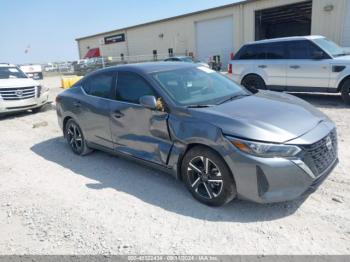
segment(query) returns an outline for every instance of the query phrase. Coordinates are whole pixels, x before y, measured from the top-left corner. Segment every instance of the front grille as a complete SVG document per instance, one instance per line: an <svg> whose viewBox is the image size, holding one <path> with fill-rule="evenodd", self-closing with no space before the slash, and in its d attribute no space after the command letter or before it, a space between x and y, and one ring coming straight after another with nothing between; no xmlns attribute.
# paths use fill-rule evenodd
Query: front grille
<svg viewBox="0 0 350 262"><path fill-rule="evenodd" d="M4 100L20 100L34 98L36 95L36 87L34 86L30 87L26 87L12 88L0 88L0 97Z"/></svg>
<svg viewBox="0 0 350 262"><path fill-rule="evenodd" d="M316 176L320 175L327 170L327 168L331 166L337 157L337 150L338 146L337 141L337 134L335 129L330 132L327 136L315 143L310 145L304 146L306 152L304 161L310 168Z"/></svg>

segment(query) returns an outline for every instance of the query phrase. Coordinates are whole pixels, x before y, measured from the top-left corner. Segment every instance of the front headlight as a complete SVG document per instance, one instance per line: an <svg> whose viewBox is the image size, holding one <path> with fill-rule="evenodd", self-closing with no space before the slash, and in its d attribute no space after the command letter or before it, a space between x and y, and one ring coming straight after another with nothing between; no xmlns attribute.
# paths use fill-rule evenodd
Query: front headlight
<svg viewBox="0 0 350 262"><path fill-rule="evenodd" d="M241 151L255 156L268 158L275 157L292 157L297 155L301 150L299 147L292 145L287 145L275 144L255 142L238 139L232 138L229 137L230 142L238 149Z"/></svg>

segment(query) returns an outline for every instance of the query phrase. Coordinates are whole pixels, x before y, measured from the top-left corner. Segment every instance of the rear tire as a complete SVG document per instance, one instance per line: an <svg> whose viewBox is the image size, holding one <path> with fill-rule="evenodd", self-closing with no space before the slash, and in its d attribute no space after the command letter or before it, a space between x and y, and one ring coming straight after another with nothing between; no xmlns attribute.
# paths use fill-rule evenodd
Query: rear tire
<svg viewBox="0 0 350 262"><path fill-rule="evenodd" d="M65 137L68 143L68 144L74 153L81 156L86 155L92 152L92 151L87 145L82 130L78 124L72 119L69 119L67 123L65 129Z"/></svg>
<svg viewBox="0 0 350 262"><path fill-rule="evenodd" d="M209 206L220 206L229 202L235 198L237 194L235 183L230 170L224 161L215 151L203 146L196 146L188 151L182 162L181 172L184 183L185 182L186 186L194 198L203 203Z"/></svg>
<svg viewBox="0 0 350 262"><path fill-rule="evenodd" d="M350 79L349 79L345 81L342 87L341 91L341 95L343 100L346 104L350 105Z"/></svg>
<svg viewBox="0 0 350 262"><path fill-rule="evenodd" d="M266 89L266 85L264 81L260 76L256 75L249 75L245 77L244 77L241 83L241 84L249 90L260 89Z"/></svg>

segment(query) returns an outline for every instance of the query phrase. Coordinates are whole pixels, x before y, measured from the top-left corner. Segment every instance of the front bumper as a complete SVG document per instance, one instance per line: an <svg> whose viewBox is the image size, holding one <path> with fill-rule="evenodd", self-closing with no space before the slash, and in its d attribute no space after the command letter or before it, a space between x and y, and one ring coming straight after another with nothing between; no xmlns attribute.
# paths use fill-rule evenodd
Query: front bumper
<svg viewBox="0 0 350 262"><path fill-rule="evenodd" d="M239 198L248 200L259 203L268 203L288 201L296 199L315 190L325 179L332 171L338 163L337 153L335 153L335 157L321 173L317 173L310 168L302 159L297 158L293 159L281 158L265 158L257 157L243 153L237 149L227 140L230 153L224 157L233 174L235 181ZM326 136L331 132L331 128L326 135Z"/></svg>
<svg viewBox="0 0 350 262"><path fill-rule="evenodd" d="M8 100L2 100L0 97L0 114L10 113L24 111L35 108L40 107L44 105L48 102L49 96L49 92L47 91L41 94L39 98L33 97L35 98L16 100L12 100L14 101Z"/></svg>

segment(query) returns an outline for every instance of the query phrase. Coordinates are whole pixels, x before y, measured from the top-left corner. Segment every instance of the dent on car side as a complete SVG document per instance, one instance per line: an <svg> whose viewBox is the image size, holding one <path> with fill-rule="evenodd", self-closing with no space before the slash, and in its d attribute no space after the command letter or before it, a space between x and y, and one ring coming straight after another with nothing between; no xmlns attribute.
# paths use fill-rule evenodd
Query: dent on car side
<svg viewBox="0 0 350 262"><path fill-rule="evenodd" d="M163 165L177 178L180 179L179 170L179 164L189 144L200 144L207 145L218 151L222 151L218 143L223 138L221 130L217 127L207 122L193 117L188 109L173 108L172 113L168 114L165 118L158 115L153 116L150 121L150 131L153 136L163 140L163 143L159 143L159 148L151 153L155 156L160 156L162 161L161 163L155 163ZM61 98L66 101L56 108L60 120L59 122L62 129L64 119L71 118L81 125L83 129L88 129L97 136L100 136L97 129L91 129L91 126L87 126L83 124L83 119L76 118L77 110L72 101L76 97L74 96L83 94L83 92L79 86L66 91L69 95L65 96L63 93ZM137 141L145 141L146 138L141 136L129 135L126 139ZM141 124L144 120L143 114L138 114L138 118L133 120ZM114 149L113 140L108 140L110 147L106 145L106 149ZM89 119L90 122L99 121L96 119ZM108 99L104 103L109 104Z"/></svg>

